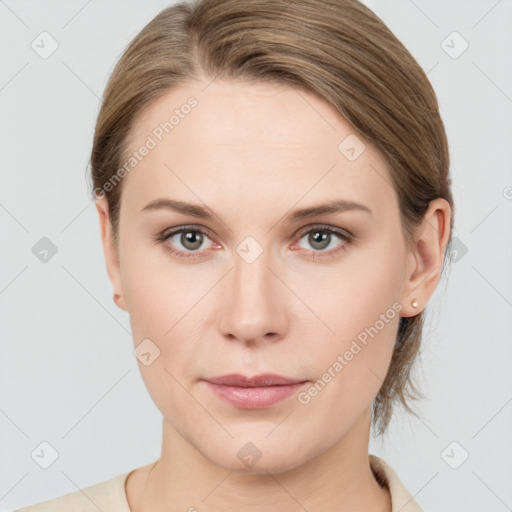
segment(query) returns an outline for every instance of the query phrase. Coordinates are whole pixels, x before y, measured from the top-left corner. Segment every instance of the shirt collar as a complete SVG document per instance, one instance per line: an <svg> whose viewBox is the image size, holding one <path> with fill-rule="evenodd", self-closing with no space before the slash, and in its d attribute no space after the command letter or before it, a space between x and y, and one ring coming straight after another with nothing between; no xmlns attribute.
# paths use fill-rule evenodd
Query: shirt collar
<svg viewBox="0 0 512 512"><path fill-rule="evenodd" d="M388 489L391 495L392 507L392 512L423 512L422 510L401 481L393 468L382 459L375 455L371 454L369 456L371 469L380 485Z"/></svg>

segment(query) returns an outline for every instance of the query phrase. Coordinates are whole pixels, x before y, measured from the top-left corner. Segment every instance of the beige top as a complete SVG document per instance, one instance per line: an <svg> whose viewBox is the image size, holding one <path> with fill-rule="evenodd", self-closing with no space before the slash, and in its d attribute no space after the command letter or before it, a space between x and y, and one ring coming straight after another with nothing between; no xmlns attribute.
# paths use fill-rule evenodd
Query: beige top
<svg viewBox="0 0 512 512"><path fill-rule="evenodd" d="M15 512L97 512L101 510L105 512L131 512L128 503L125 490L125 483L130 471L107 480L68 494L14 511ZM413 499L398 477L394 470L382 459L370 453L370 465L380 484L389 487L392 503L392 512L423 512Z"/></svg>

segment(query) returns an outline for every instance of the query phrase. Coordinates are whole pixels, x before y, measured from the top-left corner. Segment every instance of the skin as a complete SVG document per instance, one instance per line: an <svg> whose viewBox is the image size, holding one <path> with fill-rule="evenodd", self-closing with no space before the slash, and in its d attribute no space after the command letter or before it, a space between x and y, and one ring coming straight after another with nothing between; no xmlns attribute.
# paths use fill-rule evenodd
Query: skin
<svg viewBox="0 0 512 512"><path fill-rule="evenodd" d="M384 159L369 143L358 158L351 162L337 149L342 139L355 131L324 100L282 85L203 80L192 81L172 91L150 106L133 129L132 150L139 148L156 127L193 95L199 103L122 181L119 248L114 246L106 199L96 199L107 269L120 308L129 312L135 347L149 337L161 353L149 366L138 363L148 391L164 418L161 456L148 479L150 464L132 471L126 483L127 497L132 511L240 511L296 510L391 511L390 494L373 478L368 459L371 408L390 363L400 317L419 314L435 291L449 234L450 205L442 198L431 202L414 244L407 246L400 225L398 203ZM239 409L219 399L201 379L235 372L251 376L269 372L316 383L365 327L372 326L396 301L403 307L307 405L299 402L296 394L264 410ZM283 218L293 210L342 198L366 205L372 213L354 210L290 222ZM141 211L152 199L171 198L209 207L216 215L211 221L168 210ZM165 229L184 226L203 227L209 232L197 250L178 234L161 243L154 238ZM348 244L334 234L323 246L307 235L319 224L347 230L356 237ZM248 235L255 239L264 252L250 264L235 251ZM255 465L247 468L236 454L249 441L263 454ZM187 259L165 251L166 245L200 257ZM420 303L415 310L410 304L414 298Z"/></svg>

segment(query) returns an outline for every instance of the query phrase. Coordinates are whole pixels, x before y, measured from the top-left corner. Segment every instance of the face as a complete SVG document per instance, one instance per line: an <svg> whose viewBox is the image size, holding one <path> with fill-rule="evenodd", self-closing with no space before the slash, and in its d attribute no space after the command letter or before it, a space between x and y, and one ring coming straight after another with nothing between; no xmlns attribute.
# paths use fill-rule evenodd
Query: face
<svg viewBox="0 0 512 512"><path fill-rule="evenodd" d="M131 151L150 146L124 178L119 227L118 267L111 264L108 271L121 297L121 306L129 312L135 347L139 347L139 367L149 392L167 423L206 458L230 470L245 469L239 449L263 455L255 470L280 471L298 466L341 442L369 411L389 367L400 317L406 315L415 257L408 250L401 230L398 203L384 159L327 104L315 96L280 85L214 81L205 90L205 83L194 82L168 93L151 106L137 122L131 140ZM295 386L239 390L204 381L229 374L256 375L275 374L300 382ZM308 209L344 201L360 206L313 213ZM178 203L196 208L172 208ZM175 112L171 127L165 124Z"/></svg>

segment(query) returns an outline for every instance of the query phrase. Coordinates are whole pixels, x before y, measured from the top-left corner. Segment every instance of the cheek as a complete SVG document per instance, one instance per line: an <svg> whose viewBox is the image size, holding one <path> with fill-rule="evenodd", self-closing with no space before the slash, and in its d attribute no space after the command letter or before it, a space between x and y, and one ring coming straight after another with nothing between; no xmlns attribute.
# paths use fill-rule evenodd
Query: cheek
<svg viewBox="0 0 512 512"><path fill-rule="evenodd" d="M128 242L122 260L121 269L123 288L132 326L135 344L139 338L149 338L162 339L197 301L205 285L199 274L196 280L191 274L190 270L184 270L175 264L171 264L167 261L164 249L159 246L144 247L142 242L129 247Z"/></svg>
<svg viewBox="0 0 512 512"><path fill-rule="evenodd" d="M158 405L167 408L178 408L184 391L177 382L188 388L190 379L197 377L198 371L198 361L205 357L204 350L199 350L200 342L205 339L204 326L208 324L206 317L215 294L209 292L215 280L206 278L204 270L200 271L199 266L190 265L185 268L163 261L161 256L155 257L148 253L133 250L124 257L123 276L123 291L126 296L134 346L137 354L150 352L152 361L147 367L139 356L139 369L150 394Z"/></svg>
<svg viewBox="0 0 512 512"><path fill-rule="evenodd" d="M131 250L126 252L122 268L123 290L125 294L129 313L134 347L138 357L138 366L146 387L156 406L168 417L180 417L186 409L187 416L201 418L201 411L195 409L189 394L184 388L188 388L188 382L184 376L187 372L194 373L192 361L198 356L190 340L194 338L194 329L197 324L197 319L194 315L200 311L198 300L207 290L206 284L199 279L197 281L186 279L187 273L181 271L177 266L163 265L161 261L151 260L151 255L142 251ZM142 354L149 353L147 360Z"/></svg>
<svg viewBox="0 0 512 512"><path fill-rule="evenodd" d="M305 303L313 305L312 309L317 313L324 325L316 322L316 329L311 322L307 338L315 341L314 365L320 388L330 388L331 398L349 411L356 401L370 403L378 392L385 378L391 359L395 344L402 306L398 301L402 284L402 271L400 254L383 251L379 261L375 263L375 252L365 260L363 253L357 263L351 266L349 272L345 266L316 281L315 287L305 281L300 291ZM338 400L335 396L343 396L343 400ZM319 335L319 327L325 335Z"/></svg>
<svg viewBox="0 0 512 512"><path fill-rule="evenodd" d="M360 287L360 296L351 300L342 300L340 306L331 311L331 316L324 317L336 334L320 339L310 334L311 339L316 339L312 363L316 379L298 398L304 408L303 413L311 425L311 429L323 429L326 438L334 439L345 433L371 406L383 383L390 364L395 344L396 334L400 318L400 304L396 302L392 303L392 297L384 295L379 298L371 291Z"/></svg>
<svg viewBox="0 0 512 512"><path fill-rule="evenodd" d="M372 326L388 312L387 324L391 319L398 323L398 317L395 313L403 284L403 258L398 251L387 251L378 244L372 244L372 249L355 251L350 254L339 265L309 273L305 271L298 272L292 277L293 289L297 295L310 310L307 316L312 318L316 315L318 324L330 340L337 339L341 341L354 338L366 328Z"/></svg>

